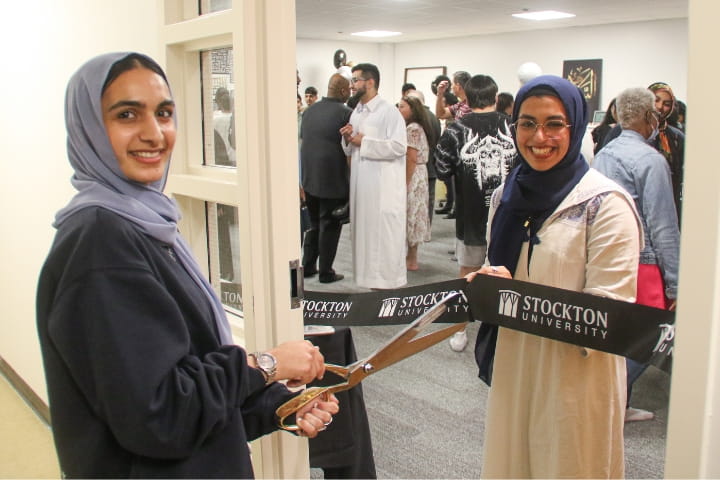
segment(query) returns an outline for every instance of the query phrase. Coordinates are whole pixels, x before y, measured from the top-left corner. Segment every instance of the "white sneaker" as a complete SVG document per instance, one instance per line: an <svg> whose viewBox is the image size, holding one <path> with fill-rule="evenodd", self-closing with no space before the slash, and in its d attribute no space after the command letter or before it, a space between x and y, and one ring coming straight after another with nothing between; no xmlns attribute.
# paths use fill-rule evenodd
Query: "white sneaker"
<svg viewBox="0 0 720 480"><path fill-rule="evenodd" d="M453 351L459 352L463 351L466 347L468 342L466 330L463 330L455 333L449 340L450 346Z"/></svg>
<svg viewBox="0 0 720 480"><path fill-rule="evenodd" d="M652 420L654 418L654 414L651 412L646 410L629 407L626 410L625 421L626 423L631 422Z"/></svg>

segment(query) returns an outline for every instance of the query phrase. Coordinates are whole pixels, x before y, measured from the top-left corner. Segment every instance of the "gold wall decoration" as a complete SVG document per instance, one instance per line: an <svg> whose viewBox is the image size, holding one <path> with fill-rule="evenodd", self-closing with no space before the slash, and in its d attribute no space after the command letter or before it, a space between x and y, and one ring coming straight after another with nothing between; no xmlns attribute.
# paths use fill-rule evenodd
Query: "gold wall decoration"
<svg viewBox="0 0 720 480"><path fill-rule="evenodd" d="M602 74L602 59L586 59L584 60L565 60L563 63L563 77L567 79L579 87L584 95L588 105L588 115L591 120L594 112L600 109L600 98Z"/></svg>

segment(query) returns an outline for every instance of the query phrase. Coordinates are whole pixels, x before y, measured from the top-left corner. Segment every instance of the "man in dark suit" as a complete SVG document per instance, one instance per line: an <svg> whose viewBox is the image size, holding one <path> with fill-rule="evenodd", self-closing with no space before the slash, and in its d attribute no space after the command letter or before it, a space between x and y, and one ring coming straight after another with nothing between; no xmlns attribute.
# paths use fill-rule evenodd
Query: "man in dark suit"
<svg viewBox="0 0 720 480"><path fill-rule="evenodd" d="M332 215L333 210L346 204L349 197L349 168L346 156L341 145L340 128L348 123L352 111L344 104L350 96L350 84L346 78L336 73L330 78L327 95L304 111L301 129L301 180L306 204L309 213L311 228L306 232L303 247L303 257L304 277L310 277L319 272L319 282L330 283L343 279L345 275L337 274L332 268L342 227L342 223Z"/></svg>

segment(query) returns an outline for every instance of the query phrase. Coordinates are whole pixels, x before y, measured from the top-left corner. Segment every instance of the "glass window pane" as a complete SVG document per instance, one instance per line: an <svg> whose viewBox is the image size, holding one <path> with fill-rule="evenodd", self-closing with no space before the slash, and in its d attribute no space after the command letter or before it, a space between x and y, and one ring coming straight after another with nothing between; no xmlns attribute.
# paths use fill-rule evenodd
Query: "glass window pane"
<svg viewBox="0 0 720 480"><path fill-rule="evenodd" d="M232 167L236 166L235 149L234 120L234 102L233 49L228 47L201 52L203 115L204 156L204 164L212 166Z"/></svg>
<svg viewBox="0 0 720 480"><path fill-rule="evenodd" d="M224 305L240 312L243 310L240 262L240 239L238 227L238 212L236 207L211 202L207 202L208 222L208 232L211 267L211 281L219 291L220 297Z"/></svg>
<svg viewBox="0 0 720 480"><path fill-rule="evenodd" d="M224 10L232 9L232 0L199 0L200 8L200 15Z"/></svg>

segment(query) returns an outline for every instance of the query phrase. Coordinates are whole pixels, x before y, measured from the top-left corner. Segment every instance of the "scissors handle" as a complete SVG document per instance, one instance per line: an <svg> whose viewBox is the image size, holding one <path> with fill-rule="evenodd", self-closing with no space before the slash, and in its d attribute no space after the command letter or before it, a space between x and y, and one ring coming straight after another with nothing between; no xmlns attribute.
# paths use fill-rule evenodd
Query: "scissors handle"
<svg viewBox="0 0 720 480"><path fill-rule="evenodd" d="M296 424L285 424L285 420L302 408L323 395L332 393L343 390L351 387L346 381L335 385L320 387L312 387L305 390L299 395L291 399L283 404L276 410L276 414L279 418L280 428L284 430L294 432L300 430ZM346 380L349 374L349 368L332 364L325 364L325 369L341 377Z"/></svg>
<svg viewBox="0 0 720 480"><path fill-rule="evenodd" d="M285 420L302 408L327 393L329 393L332 387L312 387L305 390L299 395L291 399L283 404L276 410L276 414L279 418L279 424L281 429L293 432L297 431L301 428L296 424L286 424Z"/></svg>

